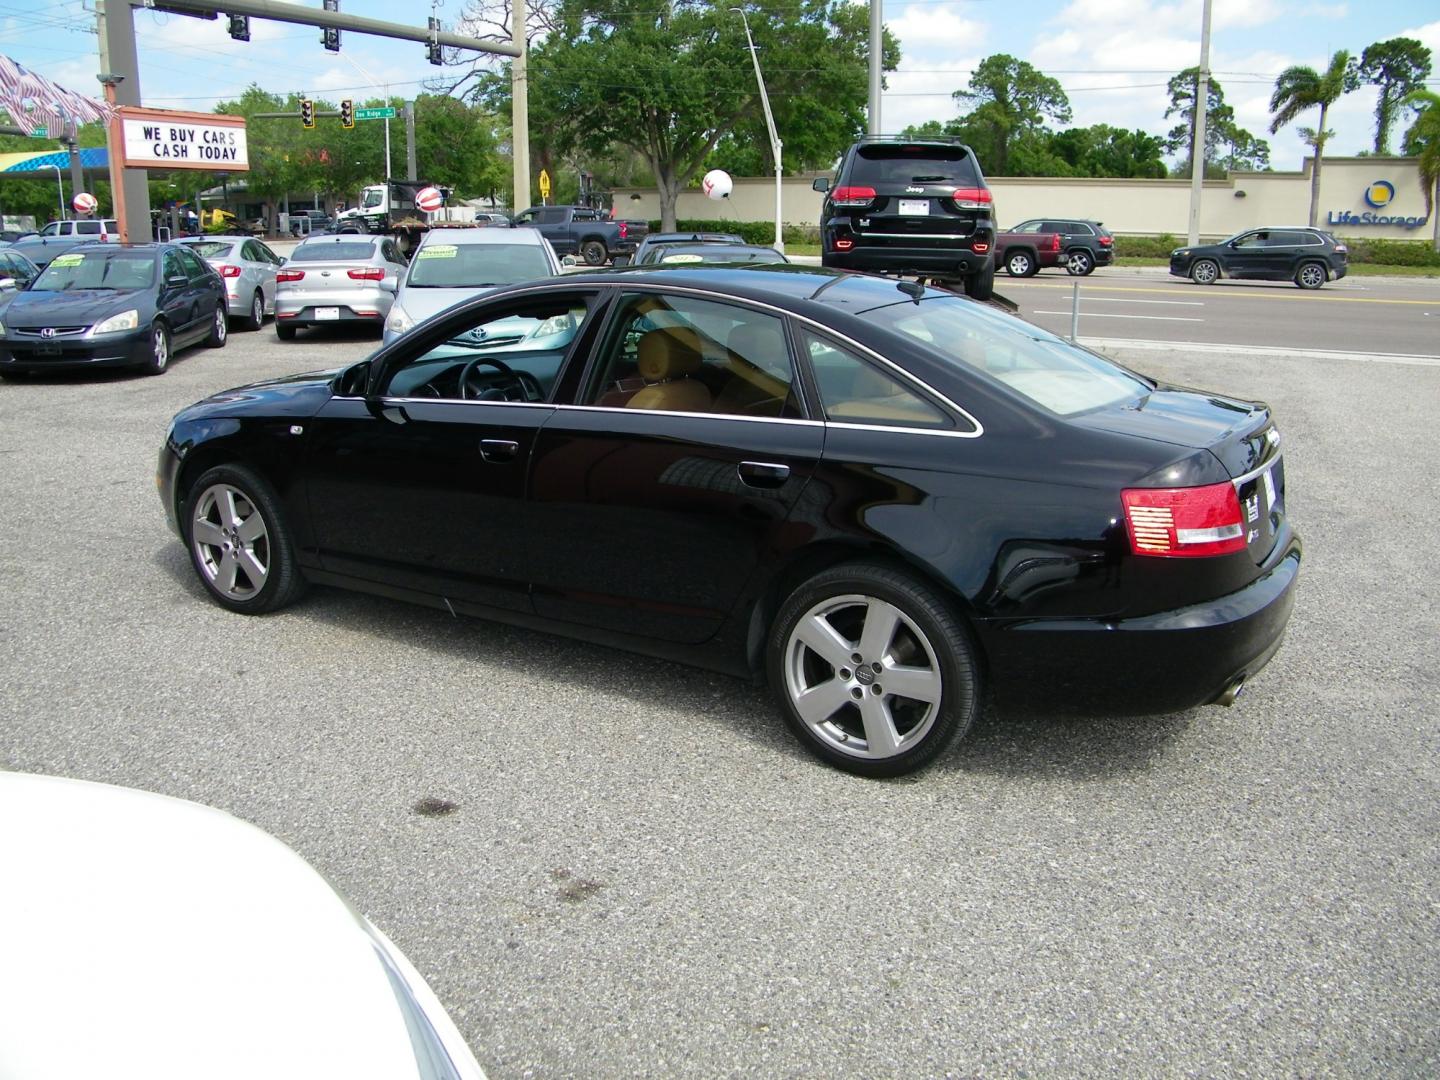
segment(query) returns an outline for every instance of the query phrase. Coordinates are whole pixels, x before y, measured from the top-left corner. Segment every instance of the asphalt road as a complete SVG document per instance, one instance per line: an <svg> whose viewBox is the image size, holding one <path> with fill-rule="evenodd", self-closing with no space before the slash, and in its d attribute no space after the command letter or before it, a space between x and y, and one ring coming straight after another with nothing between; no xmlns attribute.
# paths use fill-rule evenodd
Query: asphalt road
<svg viewBox="0 0 1440 1080"><path fill-rule="evenodd" d="M1287 645L1236 705L1144 720L992 716L930 771L901 782L862 781L822 767L797 748L761 689L721 676L358 595L317 588L298 607L267 618L239 618L207 601L162 517L151 479L167 417L200 395L254 378L340 363L370 348L358 337L278 343L269 330L182 355L164 377L100 376L0 386L0 766L138 786L223 807L289 841L392 937L427 975L493 1077L1434 1076L1440 1069L1440 598L1439 551L1440 366L1166 351L1125 357L1161 378L1271 400L1286 436L1289 510L1308 547ZM1382 337L1396 309L1349 304L1344 317ZM1257 304L1275 318L1325 310L1309 300ZM427 796L459 804L442 818L414 812Z"/></svg>
<svg viewBox="0 0 1440 1080"><path fill-rule="evenodd" d="M1374 353L1440 356L1440 279L1364 277L1350 276L1309 293L1288 282L1226 280L1202 287L1157 268L1100 268L1080 280L1060 271L1045 271L1030 280L997 275L996 291L1020 304L1021 315L1054 332L1070 334L1074 284L1079 280L1080 337L1094 339L1132 339Z"/></svg>

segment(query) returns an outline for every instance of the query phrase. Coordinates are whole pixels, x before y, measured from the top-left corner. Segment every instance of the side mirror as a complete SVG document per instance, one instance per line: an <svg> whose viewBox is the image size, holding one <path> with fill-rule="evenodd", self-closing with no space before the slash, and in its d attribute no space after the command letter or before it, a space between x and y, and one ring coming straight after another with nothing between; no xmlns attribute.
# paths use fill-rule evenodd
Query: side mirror
<svg viewBox="0 0 1440 1080"><path fill-rule="evenodd" d="M19 288L19 283L12 277L4 277L0 279L0 289L5 291L14 290Z"/></svg>
<svg viewBox="0 0 1440 1080"><path fill-rule="evenodd" d="M398 291L398 278L388 276L381 279L380 283L380 287L383 291L394 294Z"/></svg>
<svg viewBox="0 0 1440 1080"><path fill-rule="evenodd" d="M812 189L817 192L823 193L828 192L830 185L830 181L828 177L816 177L812 182Z"/></svg>
<svg viewBox="0 0 1440 1080"><path fill-rule="evenodd" d="M579 261L575 255L571 254L566 254L561 260L562 266L569 268L579 265Z"/></svg>
<svg viewBox="0 0 1440 1080"><path fill-rule="evenodd" d="M173 288L183 288L189 286L189 281L188 277L181 275L177 275L166 278L166 286Z"/></svg>

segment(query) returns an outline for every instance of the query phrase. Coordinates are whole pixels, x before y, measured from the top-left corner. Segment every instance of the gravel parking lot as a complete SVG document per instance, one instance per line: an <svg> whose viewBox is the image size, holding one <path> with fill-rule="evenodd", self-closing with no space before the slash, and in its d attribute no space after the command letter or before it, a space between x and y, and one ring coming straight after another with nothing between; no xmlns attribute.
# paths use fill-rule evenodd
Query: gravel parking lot
<svg viewBox="0 0 1440 1080"><path fill-rule="evenodd" d="M1153 376L1271 401L1286 439L1289 512L1308 546L1287 646L1235 706L1142 720L992 716L933 769L907 781L868 782L819 766L796 745L760 687L656 661L326 588L279 615L247 620L207 601L154 496L154 460L170 414L208 392L266 376L335 365L368 352L374 338L335 335L280 345L269 327L218 350L188 350L163 377L104 375L0 384L0 766L137 786L222 807L289 841L403 948L439 993L493 1077L1186 1075L1433 1076L1440 1068L1440 647L1440 484L1440 366L1149 351L1132 361ZM439 816L415 810L425 798L457 804Z"/></svg>

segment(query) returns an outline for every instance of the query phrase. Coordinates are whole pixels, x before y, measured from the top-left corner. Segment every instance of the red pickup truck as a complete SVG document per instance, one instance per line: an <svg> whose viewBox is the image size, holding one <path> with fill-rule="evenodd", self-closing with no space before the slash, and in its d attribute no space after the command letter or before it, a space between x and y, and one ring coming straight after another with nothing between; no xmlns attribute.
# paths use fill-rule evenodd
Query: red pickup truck
<svg viewBox="0 0 1440 1080"><path fill-rule="evenodd" d="M1111 265L1114 260L1114 238L1101 222L1079 219L1031 219L995 236L995 256L997 268L1002 267L1012 276L1029 277L1045 267L1063 267L1072 275L1082 276L1091 273L1098 266Z"/></svg>

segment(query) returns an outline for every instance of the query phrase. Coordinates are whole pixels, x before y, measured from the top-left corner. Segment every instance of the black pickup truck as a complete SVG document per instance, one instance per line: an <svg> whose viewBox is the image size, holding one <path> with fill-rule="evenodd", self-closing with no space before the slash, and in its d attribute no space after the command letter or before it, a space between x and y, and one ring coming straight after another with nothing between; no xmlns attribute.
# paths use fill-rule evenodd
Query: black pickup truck
<svg viewBox="0 0 1440 1080"><path fill-rule="evenodd" d="M600 266L618 255L628 259L648 230L648 224L641 222L609 220L602 211L578 206L538 206L527 209L515 217L515 227L536 227L560 255L577 254L587 265Z"/></svg>

